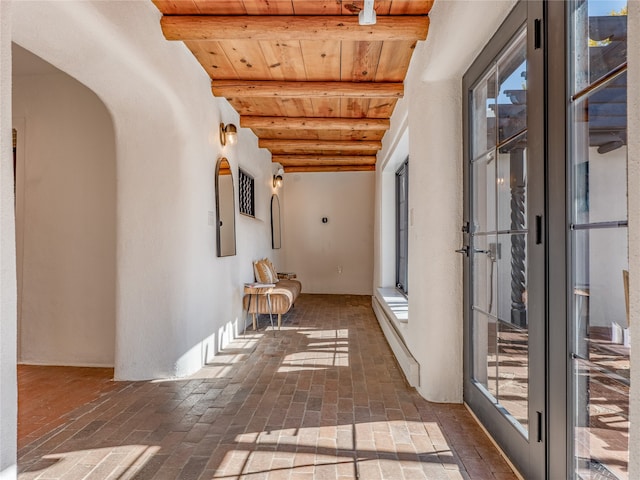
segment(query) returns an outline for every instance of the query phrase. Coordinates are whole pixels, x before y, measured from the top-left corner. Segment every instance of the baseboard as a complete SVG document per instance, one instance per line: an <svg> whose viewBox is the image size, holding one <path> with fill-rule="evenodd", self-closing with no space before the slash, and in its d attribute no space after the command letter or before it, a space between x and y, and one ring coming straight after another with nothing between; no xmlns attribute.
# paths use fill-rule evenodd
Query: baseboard
<svg viewBox="0 0 640 480"><path fill-rule="evenodd" d="M114 368L114 364L88 363L76 363L70 362L49 363L33 361L18 361L17 365L45 366L60 367L66 367L89 368Z"/></svg>

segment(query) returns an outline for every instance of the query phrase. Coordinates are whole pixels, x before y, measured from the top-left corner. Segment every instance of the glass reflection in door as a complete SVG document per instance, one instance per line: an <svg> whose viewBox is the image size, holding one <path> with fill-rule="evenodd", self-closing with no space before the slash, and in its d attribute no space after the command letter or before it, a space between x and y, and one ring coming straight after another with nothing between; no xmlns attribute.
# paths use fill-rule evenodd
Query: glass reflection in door
<svg viewBox="0 0 640 480"><path fill-rule="evenodd" d="M527 149L526 32L522 31L507 50L497 60L472 90L471 124L472 136L471 194L473 224L471 230L472 300L472 364L474 380L492 402L513 422L524 437L528 437L529 361L529 347L527 309L527 225L526 221L527 185Z"/></svg>
<svg viewBox="0 0 640 480"><path fill-rule="evenodd" d="M573 443L573 479L628 479L630 358L628 303L627 184L627 30L626 1L612 0L577 0L568 3L571 46L569 54L571 98L569 115L570 127L569 184L571 204L570 230L571 270L570 304L571 308L572 407L571 436Z"/></svg>

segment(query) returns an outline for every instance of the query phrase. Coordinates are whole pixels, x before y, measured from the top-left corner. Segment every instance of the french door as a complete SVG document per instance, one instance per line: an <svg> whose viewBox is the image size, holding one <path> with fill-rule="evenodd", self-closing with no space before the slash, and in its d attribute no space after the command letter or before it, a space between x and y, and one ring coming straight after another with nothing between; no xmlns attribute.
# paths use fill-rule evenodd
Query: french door
<svg viewBox="0 0 640 480"><path fill-rule="evenodd" d="M570 383L569 395L570 477L582 479L628 479L629 431L630 356L628 298L627 158L627 0L573 0L566 3L568 78L567 144L568 280Z"/></svg>
<svg viewBox="0 0 640 480"><path fill-rule="evenodd" d="M547 76L547 271L547 376L548 434L547 467L550 478L624 480L629 479L629 424L630 358L628 304L627 151L627 0L571 0L563 2L547 1L548 33Z"/></svg>
<svg viewBox="0 0 640 480"><path fill-rule="evenodd" d="M465 247L460 250L465 255L465 400L525 478L609 479L628 480L630 361L628 290L627 133L627 0L522 1L518 4L462 80L465 96Z"/></svg>
<svg viewBox="0 0 640 480"><path fill-rule="evenodd" d="M466 269L465 400L521 472L529 479L545 478L545 303L544 282L545 246L541 235L544 210L544 128L543 109L539 107L543 97L543 63L541 29L542 11L540 2L531 1L518 4L464 77L464 92L467 96L465 164L465 239Z"/></svg>

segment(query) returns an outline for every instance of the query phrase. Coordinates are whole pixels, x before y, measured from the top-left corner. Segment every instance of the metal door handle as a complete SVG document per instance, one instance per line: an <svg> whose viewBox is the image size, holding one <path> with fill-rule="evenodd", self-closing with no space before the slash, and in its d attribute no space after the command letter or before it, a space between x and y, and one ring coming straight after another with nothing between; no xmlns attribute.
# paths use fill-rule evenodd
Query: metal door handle
<svg viewBox="0 0 640 480"><path fill-rule="evenodd" d="M456 253L460 253L465 255L468 256L469 254L469 246L464 246L463 248L455 250Z"/></svg>

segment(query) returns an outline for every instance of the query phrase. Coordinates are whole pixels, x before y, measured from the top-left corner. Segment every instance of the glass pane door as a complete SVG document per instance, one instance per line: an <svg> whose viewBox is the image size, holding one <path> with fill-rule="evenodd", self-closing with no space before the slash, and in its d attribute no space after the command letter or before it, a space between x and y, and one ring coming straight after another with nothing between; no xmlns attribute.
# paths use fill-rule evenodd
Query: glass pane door
<svg viewBox="0 0 640 480"><path fill-rule="evenodd" d="M513 423L524 438L528 438L529 345L527 311L527 127L527 91L526 30L521 30L471 91L471 140L472 152L470 172L472 195L472 217L470 254L472 289L472 320L473 378L489 400Z"/></svg>
<svg viewBox="0 0 640 480"><path fill-rule="evenodd" d="M573 477L580 479L628 479L630 357L628 303L627 190L627 148L626 1L608 0L577 0L569 3L568 27L571 47L569 54L571 103L569 114L570 151L569 182L571 205L570 239L571 265L570 286L572 375L571 380L572 403L571 436L573 443Z"/></svg>
<svg viewBox="0 0 640 480"><path fill-rule="evenodd" d="M474 413L524 477L532 480L546 478L545 367L545 245L539 228L544 210L544 111L537 106L544 101L544 53L537 45L536 27L543 13L543 3L532 0L519 2L464 76L463 85L467 98L465 105L465 217L468 221L465 238L468 247L459 251L469 253L465 265L465 400Z"/></svg>

